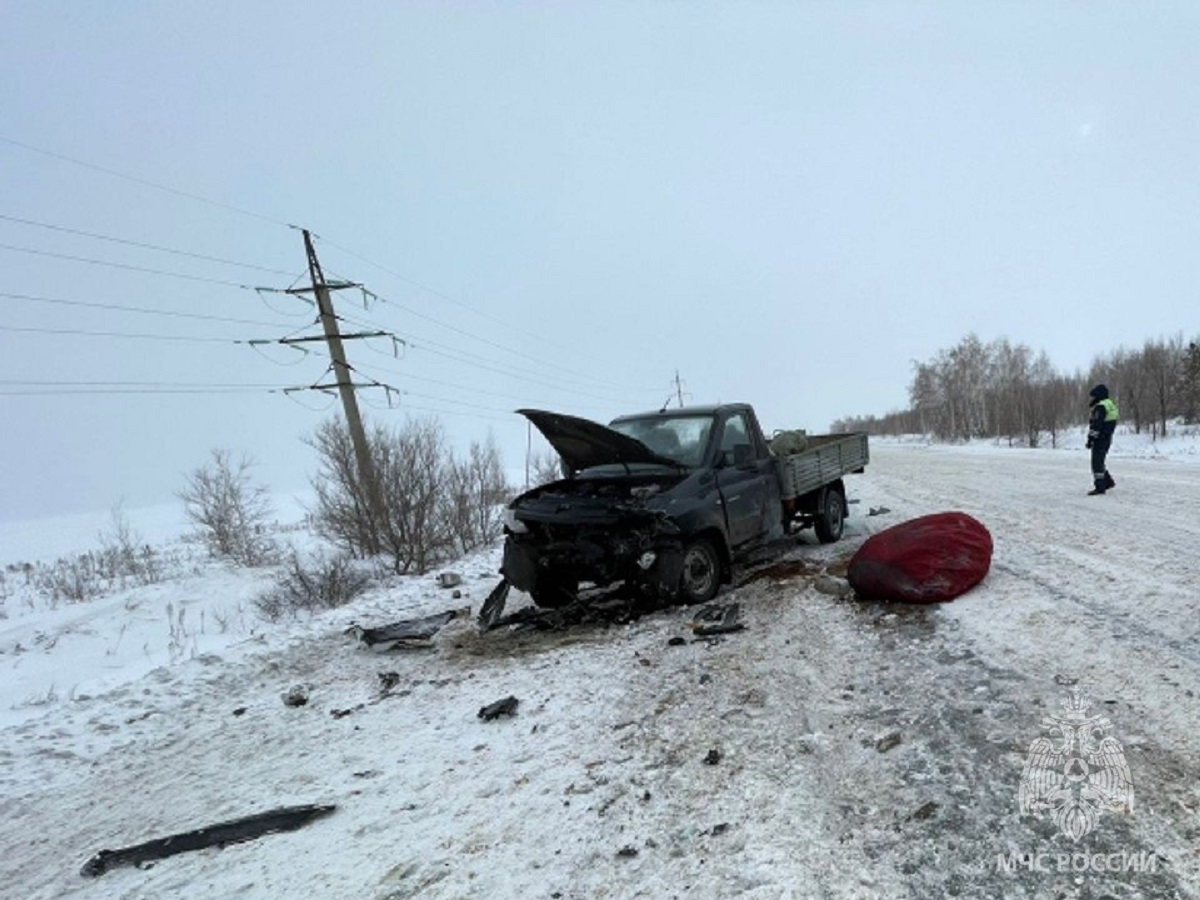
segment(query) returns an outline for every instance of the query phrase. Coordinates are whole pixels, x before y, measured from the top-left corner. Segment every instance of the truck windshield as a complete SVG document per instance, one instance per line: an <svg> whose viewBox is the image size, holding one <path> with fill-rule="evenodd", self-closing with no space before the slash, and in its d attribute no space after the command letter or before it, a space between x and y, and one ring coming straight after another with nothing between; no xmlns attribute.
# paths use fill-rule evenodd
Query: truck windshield
<svg viewBox="0 0 1200 900"><path fill-rule="evenodd" d="M654 452L689 467L694 467L700 464L707 446L713 419L709 416L652 416L647 418L625 419L612 422L609 427L641 442Z"/></svg>

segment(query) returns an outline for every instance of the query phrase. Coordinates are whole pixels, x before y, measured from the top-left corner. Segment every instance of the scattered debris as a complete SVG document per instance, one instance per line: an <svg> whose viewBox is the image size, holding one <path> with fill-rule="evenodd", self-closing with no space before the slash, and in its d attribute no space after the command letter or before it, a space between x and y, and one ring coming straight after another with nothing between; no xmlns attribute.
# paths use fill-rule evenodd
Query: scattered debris
<svg viewBox="0 0 1200 900"><path fill-rule="evenodd" d="M940 805L933 801L928 801L920 807L909 816L909 820L917 820L921 821L926 820L934 816Z"/></svg>
<svg viewBox="0 0 1200 900"><path fill-rule="evenodd" d="M898 731L894 731L878 738L874 744L878 752L885 753L902 743L902 734Z"/></svg>
<svg viewBox="0 0 1200 900"><path fill-rule="evenodd" d="M452 594L452 599L461 599L463 595L461 590L455 589Z"/></svg>
<svg viewBox="0 0 1200 900"><path fill-rule="evenodd" d="M507 579L501 579L481 607L478 620L480 627L485 631L507 626L518 632L534 630L545 631L558 631L574 625L591 624L624 624L637 619L646 609L645 598L627 595L623 586L589 591L575 596L565 606L552 608L524 607L507 616L503 614L510 585Z"/></svg>
<svg viewBox="0 0 1200 900"><path fill-rule="evenodd" d="M847 580L826 574L823 574L816 579L814 583L814 588L820 593L831 596L838 597L848 596L853 590Z"/></svg>
<svg viewBox="0 0 1200 900"><path fill-rule="evenodd" d="M891 512L890 508L883 506L878 507L870 507L868 511L868 516L884 515Z"/></svg>
<svg viewBox="0 0 1200 900"><path fill-rule="evenodd" d="M630 858L639 856L639 849L631 845L627 845L616 852L617 857Z"/></svg>
<svg viewBox="0 0 1200 900"><path fill-rule="evenodd" d="M307 805L280 808L115 850L101 850L84 864L80 873L87 877L97 877L116 867L139 864L169 857L180 853L251 840L272 832L295 830L335 811L336 805Z"/></svg>
<svg viewBox="0 0 1200 900"><path fill-rule="evenodd" d="M682 637L677 636L671 638L667 641L668 646L679 646L686 645L687 641Z"/></svg>
<svg viewBox="0 0 1200 900"><path fill-rule="evenodd" d="M282 695L282 700L285 706L292 707L300 707L306 705L309 700L309 695L307 686L303 685L295 685Z"/></svg>
<svg viewBox="0 0 1200 900"><path fill-rule="evenodd" d="M380 691L381 695L386 695L399 683L400 677L399 673L391 671L377 673L380 685Z"/></svg>
<svg viewBox="0 0 1200 900"><path fill-rule="evenodd" d="M502 578L495 588L490 592L480 609L478 620L480 627L486 630L496 627L503 614L506 601L510 588L510 584L506 578Z"/></svg>
<svg viewBox="0 0 1200 900"><path fill-rule="evenodd" d="M462 578L461 574L453 572L443 572L438 575L438 585L442 588L452 588L456 587L462 583Z"/></svg>
<svg viewBox="0 0 1200 900"><path fill-rule="evenodd" d="M355 624L346 629L345 633L353 636L375 652L384 652L400 647L428 647L432 645L432 638L451 620L469 614L469 608L465 610L452 610L415 619L404 620L378 627L368 628Z"/></svg>
<svg viewBox="0 0 1200 900"><path fill-rule="evenodd" d="M744 629L744 624L739 621L740 613L740 603L728 603L726 604L708 604L700 609L690 624L696 636L703 637L739 631Z"/></svg>
<svg viewBox="0 0 1200 900"><path fill-rule="evenodd" d="M708 833L713 836L718 836L726 832L730 827L729 823L720 823L713 826Z"/></svg>
<svg viewBox="0 0 1200 900"><path fill-rule="evenodd" d="M519 703L519 699L512 695L480 708L477 716L486 721L494 720L502 715L507 716L514 716Z"/></svg>
<svg viewBox="0 0 1200 900"><path fill-rule="evenodd" d="M235 717L239 717L243 715L247 712L247 707L238 707L233 710L232 713Z"/></svg>
<svg viewBox="0 0 1200 900"><path fill-rule="evenodd" d="M720 752L715 748L709 750L704 759L703 762L708 765L716 765L720 762L721 756Z"/></svg>

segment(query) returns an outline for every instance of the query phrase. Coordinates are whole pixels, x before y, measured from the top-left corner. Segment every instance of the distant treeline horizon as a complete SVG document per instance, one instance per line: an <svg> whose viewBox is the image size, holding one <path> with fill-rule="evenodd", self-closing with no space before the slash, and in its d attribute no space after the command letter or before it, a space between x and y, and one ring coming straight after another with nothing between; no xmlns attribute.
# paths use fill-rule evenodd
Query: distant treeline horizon
<svg viewBox="0 0 1200 900"><path fill-rule="evenodd" d="M1121 348L1095 357L1088 371L1066 374L1056 369L1044 350L1034 351L1003 336L985 344L975 333L969 333L956 344L924 362L914 361L908 408L880 415L848 416L834 421L832 432L863 431L876 435L922 434L947 443L989 437L1037 448L1047 438L1056 447L1061 431L1088 421L1087 393L1094 384L1105 383L1120 410L1122 421L1139 433L1148 429L1155 438L1166 435L1169 421L1180 418L1189 423L1200 421L1200 334L1186 343L1181 332L1173 337L1147 340L1140 349Z"/></svg>

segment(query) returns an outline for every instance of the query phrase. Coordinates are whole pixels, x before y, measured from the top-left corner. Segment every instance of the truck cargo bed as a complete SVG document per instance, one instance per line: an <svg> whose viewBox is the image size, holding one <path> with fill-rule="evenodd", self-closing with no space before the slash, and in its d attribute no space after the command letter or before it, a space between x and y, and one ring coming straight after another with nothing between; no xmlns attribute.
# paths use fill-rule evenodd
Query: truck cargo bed
<svg viewBox="0 0 1200 900"><path fill-rule="evenodd" d="M795 498L809 493L835 481L848 473L861 471L869 462L868 437L864 431L844 434L808 436L808 447L799 453L778 457L783 499Z"/></svg>

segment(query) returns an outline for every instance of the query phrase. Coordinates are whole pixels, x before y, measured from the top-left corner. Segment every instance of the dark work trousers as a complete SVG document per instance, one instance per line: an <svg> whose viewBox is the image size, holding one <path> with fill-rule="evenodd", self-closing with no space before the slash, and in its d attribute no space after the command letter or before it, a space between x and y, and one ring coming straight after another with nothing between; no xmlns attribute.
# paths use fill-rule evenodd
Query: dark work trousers
<svg viewBox="0 0 1200 900"><path fill-rule="evenodd" d="M1102 435L1094 439L1091 451L1091 466L1096 488L1102 490L1106 489L1109 477L1106 467L1106 457L1111 445L1112 435Z"/></svg>

